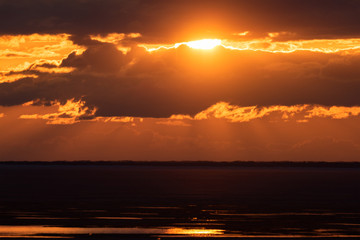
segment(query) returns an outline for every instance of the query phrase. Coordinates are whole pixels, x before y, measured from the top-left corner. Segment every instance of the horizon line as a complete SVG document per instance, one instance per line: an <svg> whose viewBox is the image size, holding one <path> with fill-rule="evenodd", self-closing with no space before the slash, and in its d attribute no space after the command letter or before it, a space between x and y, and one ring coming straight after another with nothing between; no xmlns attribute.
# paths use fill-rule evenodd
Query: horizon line
<svg viewBox="0 0 360 240"><path fill-rule="evenodd" d="M146 161L124 160L113 160L115 161L107 160L65 160L43 161L19 161L16 160L12 161L0 161L0 165L92 165L109 166L113 165L124 166L191 166L204 166L225 167L229 166L248 167L351 167L349 168L360 167L360 162L351 161L347 162L343 161L330 162L324 161L210 161L200 160L192 161L188 160L176 161Z"/></svg>

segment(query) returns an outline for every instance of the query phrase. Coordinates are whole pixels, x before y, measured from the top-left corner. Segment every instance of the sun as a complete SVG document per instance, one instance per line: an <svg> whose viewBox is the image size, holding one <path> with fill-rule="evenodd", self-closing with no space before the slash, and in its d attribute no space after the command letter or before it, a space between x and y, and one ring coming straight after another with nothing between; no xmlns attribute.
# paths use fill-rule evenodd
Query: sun
<svg viewBox="0 0 360 240"><path fill-rule="evenodd" d="M192 41L184 43L186 45L191 48L197 49L201 49L205 50L212 49L217 46L221 45L221 40L217 39L204 39L200 40Z"/></svg>
<svg viewBox="0 0 360 240"><path fill-rule="evenodd" d="M148 52L152 52L157 50L166 49L175 49L181 46L185 45L189 47L194 49L209 50L214 48L218 46L221 46L226 47L222 44L222 40L218 39L200 39L202 40L197 40L193 41L176 43L172 45L168 45L154 44L142 44L137 46L144 47Z"/></svg>

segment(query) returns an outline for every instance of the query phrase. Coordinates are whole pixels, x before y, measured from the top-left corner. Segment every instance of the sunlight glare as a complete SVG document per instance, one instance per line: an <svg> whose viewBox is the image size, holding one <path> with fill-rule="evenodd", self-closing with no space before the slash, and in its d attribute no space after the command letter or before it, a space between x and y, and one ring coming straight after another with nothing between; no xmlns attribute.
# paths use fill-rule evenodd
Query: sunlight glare
<svg viewBox="0 0 360 240"><path fill-rule="evenodd" d="M190 47L191 48L197 49L201 49L205 50L212 49L217 46L221 45L221 40L217 39L204 39L202 40L192 41L184 43L186 45Z"/></svg>
<svg viewBox="0 0 360 240"><path fill-rule="evenodd" d="M167 234L172 234L187 235L200 236L216 235L223 234L224 230L216 229L194 229L176 228L171 228L166 231Z"/></svg>

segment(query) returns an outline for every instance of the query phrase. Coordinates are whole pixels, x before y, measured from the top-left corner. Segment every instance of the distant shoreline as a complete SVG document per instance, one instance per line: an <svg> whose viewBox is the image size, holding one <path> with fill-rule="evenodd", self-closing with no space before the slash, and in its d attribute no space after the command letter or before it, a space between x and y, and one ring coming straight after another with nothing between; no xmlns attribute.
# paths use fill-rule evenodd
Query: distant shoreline
<svg viewBox="0 0 360 240"><path fill-rule="evenodd" d="M175 167L179 166L188 167L263 167L267 168L280 167L300 167L323 168L360 168L360 162L293 162L288 161L276 162L266 162L244 161L221 162L211 161L92 161L85 160L81 161L0 161L0 165L71 165L78 166L82 165L105 166L158 166Z"/></svg>

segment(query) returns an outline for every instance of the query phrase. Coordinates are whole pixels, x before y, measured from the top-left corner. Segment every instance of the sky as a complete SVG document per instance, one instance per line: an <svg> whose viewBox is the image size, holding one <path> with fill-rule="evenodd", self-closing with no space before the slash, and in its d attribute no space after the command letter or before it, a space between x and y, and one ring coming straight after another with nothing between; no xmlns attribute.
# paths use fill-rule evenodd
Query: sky
<svg viewBox="0 0 360 240"><path fill-rule="evenodd" d="M170 161L206 160L211 161L360 161L360 2L356 0L311 1L257 0L191 0L98 0L31 0L0 0L0 161L115 160Z"/></svg>

